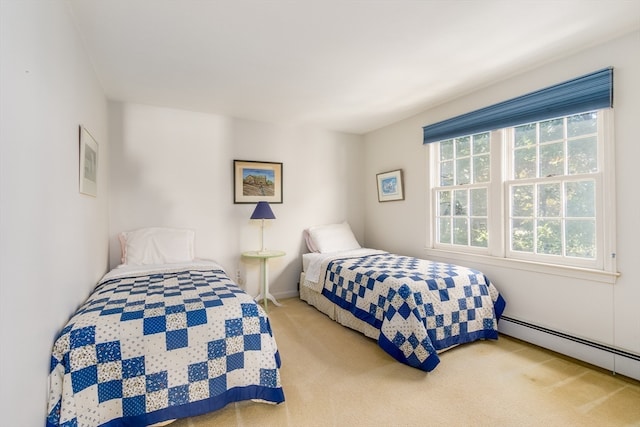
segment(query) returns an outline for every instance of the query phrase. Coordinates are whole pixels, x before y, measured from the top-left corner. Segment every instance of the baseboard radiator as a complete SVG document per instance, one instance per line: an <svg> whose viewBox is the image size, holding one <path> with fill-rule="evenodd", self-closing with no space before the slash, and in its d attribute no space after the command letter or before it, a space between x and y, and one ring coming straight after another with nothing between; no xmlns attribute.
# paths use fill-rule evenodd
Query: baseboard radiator
<svg viewBox="0 0 640 427"><path fill-rule="evenodd" d="M543 327L506 316L502 316L499 323L499 329L500 333L540 346L608 370L615 374L621 374L640 381L640 355L611 346L606 345Z"/></svg>

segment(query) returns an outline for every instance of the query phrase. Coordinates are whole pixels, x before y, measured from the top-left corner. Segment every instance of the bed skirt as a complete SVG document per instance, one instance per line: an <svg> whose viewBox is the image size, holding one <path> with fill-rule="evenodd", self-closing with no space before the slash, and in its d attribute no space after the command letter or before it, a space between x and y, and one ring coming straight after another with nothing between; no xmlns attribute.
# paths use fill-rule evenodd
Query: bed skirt
<svg viewBox="0 0 640 427"><path fill-rule="evenodd" d="M304 272L302 272L300 279L300 298L320 311L325 314L333 320L345 326L360 332L366 336L377 341L380 333L379 330L355 316L350 312L338 306L323 295L315 291L305 284L306 281Z"/></svg>

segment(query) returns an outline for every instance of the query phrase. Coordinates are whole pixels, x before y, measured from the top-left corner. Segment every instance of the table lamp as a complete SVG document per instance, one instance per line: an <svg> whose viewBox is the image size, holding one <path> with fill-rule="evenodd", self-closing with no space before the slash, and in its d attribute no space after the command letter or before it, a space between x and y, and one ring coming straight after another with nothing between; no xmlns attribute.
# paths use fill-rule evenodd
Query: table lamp
<svg viewBox="0 0 640 427"><path fill-rule="evenodd" d="M276 218L270 207L268 202L260 201L257 205L250 219L259 219L262 221L261 226L261 250L258 252L262 253L266 252L264 244L264 219L274 219Z"/></svg>

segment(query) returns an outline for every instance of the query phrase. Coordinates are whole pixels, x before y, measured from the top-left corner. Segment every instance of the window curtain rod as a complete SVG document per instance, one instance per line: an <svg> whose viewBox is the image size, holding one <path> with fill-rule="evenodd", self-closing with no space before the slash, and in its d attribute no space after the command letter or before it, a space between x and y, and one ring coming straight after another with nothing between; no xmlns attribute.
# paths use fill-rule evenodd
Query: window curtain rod
<svg viewBox="0 0 640 427"><path fill-rule="evenodd" d="M463 135L467 135L571 114L613 107L613 68L609 67L544 89L543 89L509 100L446 120L423 127L423 144L444 140Z"/></svg>

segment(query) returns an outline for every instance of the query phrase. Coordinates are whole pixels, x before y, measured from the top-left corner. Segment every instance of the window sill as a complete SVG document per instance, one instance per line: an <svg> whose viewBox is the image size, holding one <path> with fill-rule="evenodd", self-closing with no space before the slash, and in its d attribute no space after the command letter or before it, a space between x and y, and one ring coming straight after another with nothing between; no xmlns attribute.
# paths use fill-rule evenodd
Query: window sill
<svg viewBox="0 0 640 427"><path fill-rule="evenodd" d="M477 254L473 254L439 249L426 248L426 253L430 258L434 258L447 262L465 262L469 267L474 263L478 263L500 267L525 271L575 278L604 283L614 284L621 273L579 267L542 263Z"/></svg>

